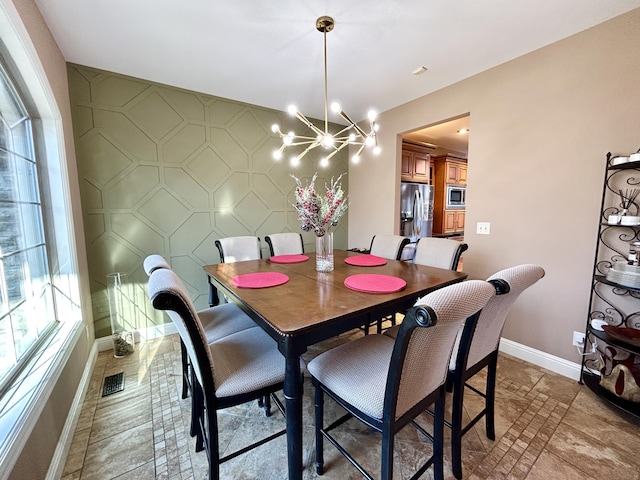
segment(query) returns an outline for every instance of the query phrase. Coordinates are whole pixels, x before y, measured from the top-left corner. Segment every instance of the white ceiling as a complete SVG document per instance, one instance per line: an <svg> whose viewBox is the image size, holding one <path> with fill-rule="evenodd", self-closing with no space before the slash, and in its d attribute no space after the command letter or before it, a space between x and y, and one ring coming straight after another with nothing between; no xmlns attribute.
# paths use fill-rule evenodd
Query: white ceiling
<svg viewBox="0 0 640 480"><path fill-rule="evenodd" d="M292 102L308 117L324 118L322 34L315 29L315 18L330 14L335 20L335 29L327 35L328 89L329 102L338 101L354 120L364 119L370 107L381 112L409 101L585 29L640 6L639 0L282 0L275 1L253 0L35 0L67 61L283 111ZM422 65L429 69L416 77L410 73Z"/></svg>

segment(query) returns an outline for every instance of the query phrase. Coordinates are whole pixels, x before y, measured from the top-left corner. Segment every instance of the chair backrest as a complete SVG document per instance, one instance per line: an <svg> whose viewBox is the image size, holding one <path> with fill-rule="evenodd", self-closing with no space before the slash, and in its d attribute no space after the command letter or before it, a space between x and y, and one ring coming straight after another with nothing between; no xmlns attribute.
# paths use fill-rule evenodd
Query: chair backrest
<svg viewBox="0 0 640 480"><path fill-rule="evenodd" d="M186 287L177 275L171 269L157 269L150 274L148 285L148 294L154 309L165 310L174 324L186 348L199 382L205 392L215 392L213 376L213 361L204 330Z"/></svg>
<svg viewBox="0 0 640 480"><path fill-rule="evenodd" d="M449 362L457 335L467 321L475 322L479 312L495 294L495 289L490 283L480 280L469 280L439 289L421 298L407 313L398 331L394 346L385 395L385 415L394 414L397 419L439 388L443 386L447 377Z"/></svg>
<svg viewBox="0 0 640 480"><path fill-rule="evenodd" d="M146 273L146 274L150 276L152 272L158 269L170 269L170 266L166 260L160 255L156 254L152 254L147 256L143 262L143 267Z"/></svg>
<svg viewBox="0 0 640 480"><path fill-rule="evenodd" d="M304 254L304 248L302 235L299 233L286 232L288 233L278 233L265 236L265 240L269 247L271 256L282 255Z"/></svg>
<svg viewBox="0 0 640 480"><path fill-rule="evenodd" d="M451 239L432 237L424 237L419 240L416 245L414 259L414 263L429 266L453 270L457 270L462 253L468 249L468 244Z"/></svg>
<svg viewBox="0 0 640 480"><path fill-rule="evenodd" d="M410 242L409 238L397 235L374 235L371 242L370 250L370 254L389 259L396 260L400 260L403 248Z"/></svg>
<svg viewBox="0 0 640 480"><path fill-rule="evenodd" d="M489 277L487 281L501 280L508 285L509 292L493 297L483 310L478 320L471 344L466 364L467 368L476 364L498 348L500 339L505 322L513 304L524 290L534 284L544 276L545 272L542 267L530 264L524 264L502 270Z"/></svg>
<svg viewBox="0 0 640 480"><path fill-rule="evenodd" d="M218 249L220 256L221 263L229 263L250 260L256 260L262 258L261 251L260 241L259 237L253 236L238 236L234 237L227 237L216 240L215 244Z"/></svg>

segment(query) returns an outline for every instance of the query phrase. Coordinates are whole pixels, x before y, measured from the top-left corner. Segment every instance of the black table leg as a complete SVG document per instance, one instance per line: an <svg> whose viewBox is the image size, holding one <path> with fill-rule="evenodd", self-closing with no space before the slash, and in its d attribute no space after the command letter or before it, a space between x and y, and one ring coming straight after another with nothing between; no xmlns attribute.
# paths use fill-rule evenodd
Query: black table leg
<svg viewBox="0 0 640 480"><path fill-rule="evenodd" d="M286 414L288 471L288 480L300 480L302 477L302 455L303 451L302 424L302 409L303 381L300 369L300 360L298 355L286 355L286 361L284 387L284 391Z"/></svg>

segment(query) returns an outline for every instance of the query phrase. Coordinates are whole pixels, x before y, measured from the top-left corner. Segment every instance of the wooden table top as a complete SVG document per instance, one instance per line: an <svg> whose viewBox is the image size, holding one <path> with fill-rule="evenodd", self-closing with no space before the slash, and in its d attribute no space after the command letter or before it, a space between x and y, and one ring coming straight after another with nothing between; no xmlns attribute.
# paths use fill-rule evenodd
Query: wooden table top
<svg viewBox="0 0 640 480"><path fill-rule="evenodd" d="M297 335L320 328L326 328L333 324L350 320L357 323L358 318L364 319L371 313L378 315L386 308L391 311L399 307L408 308L420 297L438 288L464 280L468 274L389 259L386 265L371 267L352 266L344 262L345 257L360 255L354 252L335 250L335 268L333 272L321 273L315 270L315 253L308 253L309 260L302 263L282 264L274 263L266 259L208 265L203 267L214 285L220 288L251 315L271 326L277 334L284 336ZM406 281L406 288L398 292L386 294L363 293L349 289L343 283L348 276L363 273L380 274L398 277ZM231 279L237 275L256 272L278 272L286 274L290 280L286 283L275 287L254 289L234 287Z"/></svg>

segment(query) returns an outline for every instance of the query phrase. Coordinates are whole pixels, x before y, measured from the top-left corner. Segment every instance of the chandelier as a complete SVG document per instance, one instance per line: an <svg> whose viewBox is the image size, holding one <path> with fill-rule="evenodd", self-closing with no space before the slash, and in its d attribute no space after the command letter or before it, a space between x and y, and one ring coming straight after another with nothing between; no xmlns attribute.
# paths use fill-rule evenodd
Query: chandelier
<svg viewBox="0 0 640 480"><path fill-rule="evenodd" d="M316 21L316 29L323 34L324 42L324 131L319 128L309 120L293 105L288 107L288 112L300 120L312 133L307 136L297 135L292 131L285 134L276 123L272 127L273 133L278 134L282 140L282 146L272 154L277 161L282 158L286 147L305 147L303 151L291 158L291 164L296 167L302 158L310 151L317 147L323 147L327 153L320 159L320 165L324 167L329 166L329 160L348 145L360 146L358 150L351 158L352 162L357 163L365 147L371 148L374 154L380 154L380 148L377 142L377 135L378 125L375 121L376 114L372 109L368 114L369 126L370 130L368 134L343 111L338 103L332 103L331 110L340 116L348 123L343 129L334 134L330 133L328 129L328 107L326 34L334 29L334 20L328 16L321 16Z"/></svg>

